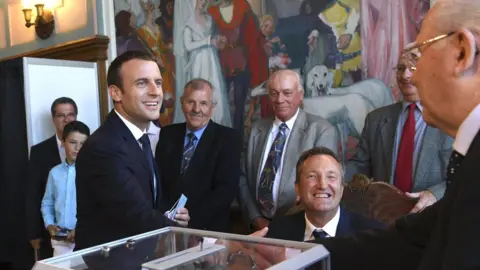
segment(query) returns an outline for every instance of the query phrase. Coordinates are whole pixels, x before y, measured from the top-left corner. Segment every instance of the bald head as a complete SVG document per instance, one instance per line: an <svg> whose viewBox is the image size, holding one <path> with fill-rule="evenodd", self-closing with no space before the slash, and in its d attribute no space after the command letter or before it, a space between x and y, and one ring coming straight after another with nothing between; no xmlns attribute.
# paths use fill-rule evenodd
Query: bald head
<svg viewBox="0 0 480 270"><path fill-rule="evenodd" d="M273 73L268 80L267 87L271 103L276 117L283 122L290 120L297 112L303 98L303 88L299 74L291 70L280 70Z"/></svg>
<svg viewBox="0 0 480 270"><path fill-rule="evenodd" d="M416 69L413 74L412 79L413 84L417 87L423 107L423 117L428 124L437 127L454 138L460 125L468 115L480 102L480 92L477 87L480 83L479 53L480 35L480 6L477 0L438 0L428 12L423 21L421 29L416 39L416 43L421 55L416 61Z"/></svg>
<svg viewBox="0 0 480 270"><path fill-rule="evenodd" d="M478 23L480 20L480 6L478 0L437 0L432 8L425 18L425 20L431 20L435 22L435 26L439 32L448 33L463 28L469 29L478 34L480 34L480 24Z"/></svg>

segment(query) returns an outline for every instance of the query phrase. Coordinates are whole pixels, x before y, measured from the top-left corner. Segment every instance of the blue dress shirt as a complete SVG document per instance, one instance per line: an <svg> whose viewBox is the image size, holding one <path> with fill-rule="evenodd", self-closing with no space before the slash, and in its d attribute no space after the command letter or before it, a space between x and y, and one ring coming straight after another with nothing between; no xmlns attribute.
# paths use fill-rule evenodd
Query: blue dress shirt
<svg viewBox="0 0 480 270"><path fill-rule="evenodd" d="M76 215L76 192L75 179L76 175L75 164L71 165L63 161L62 163L52 168L49 174L45 193L41 205L41 210L43 217L45 228L49 225L55 225L59 227L71 230L75 229L77 220Z"/></svg>
<svg viewBox="0 0 480 270"><path fill-rule="evenodd" d="M194 147L196 148L200 139L203 134L205 130L208 125L208 124L202 128L198 130L193 132L197 140L194 141ZM184 140L184 147L188 144L189 138L188 139L188 134L192 133L192 131L187 128Z"/></svg>

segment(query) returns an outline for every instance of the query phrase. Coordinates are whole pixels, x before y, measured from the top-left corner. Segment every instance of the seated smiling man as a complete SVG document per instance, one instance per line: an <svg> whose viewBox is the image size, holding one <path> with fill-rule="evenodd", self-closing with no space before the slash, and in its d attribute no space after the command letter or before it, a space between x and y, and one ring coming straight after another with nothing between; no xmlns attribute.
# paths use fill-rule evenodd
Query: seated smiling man
<svg viewBox="0 0 480 270"><path fill-rule="evenodd" d="M283 216L273 220L270 224L266 237L297 241L308 241L314 239L348 235L357 231L378 228L385 228L383 224L366 218L348 211L340 207L340 202L343 194L344 184L344 172L341 164L336 156L330 149L323 147L318 147L305 151L300 157L296 165L296 175L295 188L297 196L306 210L290 215Z"/></svg>

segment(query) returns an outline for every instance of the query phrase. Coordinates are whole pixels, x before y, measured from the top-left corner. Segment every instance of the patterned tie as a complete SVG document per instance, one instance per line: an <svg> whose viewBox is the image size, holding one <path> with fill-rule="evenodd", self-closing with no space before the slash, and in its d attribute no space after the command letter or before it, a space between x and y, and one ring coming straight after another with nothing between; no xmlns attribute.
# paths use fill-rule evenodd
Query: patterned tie
<svg viewBox="0 0 480 270"><path fill-rule="evenodd" d="M464 156L456 151L454 149L451 155L447 168L447 174L446 179L447 188L451 183L453 179L454 174L456 173L460 166L464 158Z"/></svg>
<svg viewBox="0 0 480 270"><path fill-rule="evenodd" d="M197 139L194 133L191 133L187 134L188 139L188 143L187 144L184 148L182 163L181 168L181 174L183 175L187 169L189 165L191 159L194 153L195 147L195 143Z"/></svg>
<svg viewBox="0 0 480 270"><path fill-rule="evenodd" d="M400 143L398 148L398 152L396 164L395 178L394 183L397 188L404 192L411 192L412 187L413 183L413 163L414 147L415 127L416 123L415 118L415 114L416 104L414 103L408 106L409 110L408 117L406 121L404 126Z"/></svg>
<svg viewBox="0 0 480 270"><path fill-rule="evenodd" d="M314 239L321 239L328 238L329 236L326 232L320 229L316 229L312 232L312 237L313 235Z"/></svg>
<svg viewBox="0 0 480 270"><path fill-rule="evenodd" d="M284 123L282 123L279 128L279 131L274 141L271 146L265 165L261 174L258 192L258 201L261 207L263 214L267 217L272 217L273 215L274 204L273 199L273 186L275 178L277 171L280 166L283 150L287 137L286 133L288 126Z"/></svg>
<svg viewBox="0 0 480 270"><path fill-rule="evenodd" d="M154 192L154 201L156 201L157 197L157 187L155 179L158 179L156 169L152 152L149 138L147 134L143 134L143 135L139 140L140 144L141 142L143 152L149 164L149 165L151 172L151 177L152 185Z"/></svg>

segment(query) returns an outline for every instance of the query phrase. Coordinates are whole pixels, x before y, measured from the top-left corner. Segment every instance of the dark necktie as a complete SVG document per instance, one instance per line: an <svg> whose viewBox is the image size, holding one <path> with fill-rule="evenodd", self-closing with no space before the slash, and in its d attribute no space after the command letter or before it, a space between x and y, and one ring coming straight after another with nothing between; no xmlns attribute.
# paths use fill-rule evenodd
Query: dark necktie
<svg viewBox="0 0 480 270"><path fill-rule="evenodd" d="M456 173L460 166L462 161L463 161L464 157L463 155L454 150L453 151L451 155L447 168L447 172L446 181L447 187L450 185L453 179L454 174Z"/></svg>
<svg viewBox="0 0 480 270"><path fill-rule="evenodd" d="M313 235L314 239L323 239L328 237L329 235L324 231L320 229L317 229L312 232L312 237Z"/></svg>
<svg viewBox="0 0 480 270"><path fill-rule="evenodd" d="M194 133L189 133L188 135L187 133L188 141L184 149L182 161L181 170L181 174L183 175L187 169L189 165L190 161L193 156L195 148L195 142L197 139Z"/></svg>
<svg viewBox="0 0 480 270"><path fill-rule="evenodd" d="M266 162L260 177L260 181L258 191L258 201L261 207L263 214L267 217L272 217L273 215L274 204L273 199L273 188L275 177L278 172L278 169L280 166L283 150L287 137L286 133L288 126L284 123L282 123L279 128L279 131L274 141L271 146Z"/></svg>
<svg viewBox="0 0 480 270"><path fill-rule="evenodd" d="M408 106L409 110L408 117L405 123L403 130L402 135L398 149L398 153L397 157L394 182L395 186L404 192L411 192L412 187L413 183L413 161L414 149L415 127L416 123L415 118L415 112L416 104L414 103Z"/></svg>
<svg viewBox="0 0 480 270"><path fill-rule="evenodd" d="M157 186L156 179L158 180L156 169L152 152L149 138L147 134L144 134L139 140L142 146L142 150L148 162L150 170L151 177L151 181L154 194L154 200L156 203L157 195Z"/></svg>

